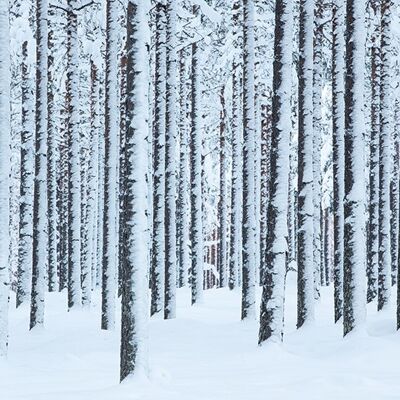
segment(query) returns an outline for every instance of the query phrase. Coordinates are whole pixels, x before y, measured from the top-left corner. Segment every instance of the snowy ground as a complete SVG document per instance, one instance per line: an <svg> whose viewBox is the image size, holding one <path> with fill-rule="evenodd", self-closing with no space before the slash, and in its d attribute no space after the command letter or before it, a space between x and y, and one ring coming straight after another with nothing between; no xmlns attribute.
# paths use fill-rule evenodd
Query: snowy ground
<svg viewBox="0 0 400 400"><path fill-rule="evenodd" d="M189 304L189 291L179 290L177 320L152 319L150 330L151 379L118 385L119 363L119 327L112 333L99 330L99 299L91 310L69 313L65 311L65 294L52 294L47 297L46 329L28 332L28 309L15 311L13 298L11 308L9 360L0 362L0 400L135 400L292 400L344 400L369 400L400 399L400 333L396 333L394 307L378 314L373 304L368 310L368 322L366 332L346 339L341 338L341 327L332 324L332 290L323 288L322 299L317 306L316 325L298 333L295 328L296 304L294 274L289 278L286 308L286 335L284 345L268 345L262 348L257 347L257 322L243 323L239 321L240 309L240 294L222 290L206 291L203 305L192 308Z"/></svg>

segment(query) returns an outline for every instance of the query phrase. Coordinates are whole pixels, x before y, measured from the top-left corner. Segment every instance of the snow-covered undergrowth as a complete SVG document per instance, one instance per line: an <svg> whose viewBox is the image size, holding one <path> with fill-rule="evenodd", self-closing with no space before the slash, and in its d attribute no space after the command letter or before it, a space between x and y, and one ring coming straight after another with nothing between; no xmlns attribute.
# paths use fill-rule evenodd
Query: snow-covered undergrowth
<svg viewBox="0 0 400 400"><path fill-rule="evenodd" d="M119 385L119 327L112 333L100 330L99 294L94 296L94 304L90 310L67 313L65 294L47 294L46 321L44 330L28 331L28 309L15 310L13 297L10 308L10 339L8 360L0 362L0 400L7 400L184 400L320 400L325 400L379 400L400 398L400 371L398 367L400 356L400 333L396 333L394 304L387 310L377 313L375 304L369 306L366 330L346 339L342 339L342 326L333 324L333 293L330 287L322 289L322 299L317 304L315 324L299 331L295 330L296 308L295 274L291 274L288 279L286 303L285 341L283 345L269 344L260 349L257 345L258 325L256 321L249 323L240 322L240 293L227 290L206 291L202 306L190 307L190 292L185 289L178 291L177 319L165 321L153 317L150 327L150 349L151 369L149 379L142 378Z"/></svg>

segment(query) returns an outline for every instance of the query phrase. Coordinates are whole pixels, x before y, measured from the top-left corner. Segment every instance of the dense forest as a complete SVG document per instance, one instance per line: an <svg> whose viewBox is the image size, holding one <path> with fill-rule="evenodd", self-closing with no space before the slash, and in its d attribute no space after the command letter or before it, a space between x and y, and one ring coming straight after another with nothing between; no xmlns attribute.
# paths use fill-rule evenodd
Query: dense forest
<svg viewBox="0 0 400 400"><path fill-rule="evenodd" d="M119 332L119 381L148 374L152 349L149 332L151 321L179 319L179 294L188 299L195 314L209 293L240 296L235 317L258 331L258 351L267 344L285 342L286 307L294 307L297 330L318 331L318 306L329 295L330 321L345 337L365 332L371 307L386 315L400 329L399 233L400 127L400 2L390 0L39 0L0 0L0 358L12 357L13 330L9 322L22 310L24 335L41 335L54 314L46 310L57 302L67 314L96 312L96 330ZM294 276L296 302L288 302L288 279Z"/></svg>

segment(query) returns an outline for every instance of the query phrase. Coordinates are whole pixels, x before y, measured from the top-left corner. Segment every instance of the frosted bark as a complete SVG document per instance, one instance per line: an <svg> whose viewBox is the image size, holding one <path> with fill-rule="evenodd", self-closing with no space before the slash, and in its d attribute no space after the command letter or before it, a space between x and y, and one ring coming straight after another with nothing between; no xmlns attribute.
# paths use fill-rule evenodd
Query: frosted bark
<svg viewBox="0 0 400 400"><path fill-rule="evenodd" d="M8 314L9 292L9 270L8 266L9 246L9 201L10 197L9 190L10 160L10 139L11 135L10 118L10 60L9 35L9 4L8 0L0 0L0 51L2 55L0 58L0 357L5 356L7 352L8 338Z"/></svg>
<svg viewBox="0 0 400 400"><path fill-rule="evenodd" d="M35 120L34 95L34 81L29 69L28 41L25 41L22 46L22 86L21 90L22 94L22 106L21 153L20 196L19 247L17 278L16 306L29 302L32 276L32 245L33 223L33 196L34 174L34 142Z"/></svg>
<svg viewBox="0 0 400 400"><path fill-rule="evenodd" d="M166 166L165 161L165 95L166 83L165 79L166 67L166 37L165 35L166 13L165 5L157 2L156 9L155 46L155 66L154 89L155 105L154 110L153 133L154 137L153 152L154 167L153 182L154 193L153 198L153 235L151 275L151 315L164 310L165 270L165 195L165 170Z"/></svg>
<svg viewBox="0 0 400 400"><path fill-rule="evenodd" d="M392 67L391 62L391 44L393 40L391 30L391 10L392 0L381 0L381 7L381 75L380 98L380 125L379 148L379 256L378 279L378 311L388 304L390 298L391 288L391 270L392 266L391 253L391 234L390 217L391 213L390 204L390 189L392 166L391 140L393 127L391 110L392 94L391 79L392 81L391 71Z"/></svg>
<svg viewBox="0 0 400 400"><path fill-rule="evenodd" d="M344 34L344 12L345 8L342 0L335 0L333 3L333 46L332 69L332 91L333 95L332 99L333 155L333 203L334 225L334 293L335 323L341 318L343 313L343 260L344 212L343 208L344 194L344 126L344 69L345 65L344 54L345 49Z"/></svg>
<svg viewBox="0 0 400 400"><path fill-rule="evenodd" d="M360 328L364 324L366 311L365 306L365 272L366 259L365 236L365 190L364 167L364 126L363 113L364 101L363 97L364 91L365 32L364 21L365 0L348 0L347 4L346 27L346 70L345 93L345 176L344 229L344 301L343 308L344 336L356 328Z"/></svg>
<svg viewBox="0 0 400 400"><path fill-rule="evenodd" d="M167 5L166 14L166 78L166 83L165 144L165 292L164 315L165 319L175 318L176 314L176 291L177 281L176 214L176 157L177 135L176 105L177 101L177 59L176 42L177 5L175 0L170 0Z"/></svg>
<svg viewBox="0 0 400 400"><path fill-rule="evenodd" d="M129 0L127 8L127 109L126 156L127 170L125 194L126 198L126 214L125 239L126 247L123 252L126 259L122 262L125 269L123 273L122 302L121 345L120 377L121 381L130 376L148 372L148 287L149 244L146 239L148 235L147 202L147 178L149 163L148 144L149 136L148 121L149 117L148 88L149 79L148 74L148 19L147 12L150 6L147 1L139 0Z"/></svg>
<svg viewBox="0 0 400 400"><path fill-rule="evenodd" d="M299 78L299 114L298 137L298 258L298 289L297 322L298 328L314 319L314 274L313 251L313 227L314 223L313 190L313 73L313 24L314 0L301 0L300 5Z"/></svg>
<svg viewBox="0 0 400 400"><path fill-rule="evenodd" d="M192 260L191 265L191 303L194 304L201 301L203 289L203 252L202 187L202 96L201 73L201 44L196 42L192 44L191 77L191 139L190 170L191 191L191 223L190 227L191 253ZM198 8L194 7L198 11Z"/></svg>
<svg viewBox="0 0 400 400"><path fill-rule="evenodd" d="M254 29L254 4L253 0L243 0L243 13L244 17L243 28L243 210L242 233L242 257L243 261L242 270L242 296L241 319L251 319L255 317L255 280L256 266L254 233L256 224L255 217L255 205L254 201L255 193L254 149L255 143L255 112L254 103L255 93L254 58L255 52Z"/></svg>
<svg viewBox="0 0 400 400"><path fill-rule="evenodd" d="M281 341L283 336L283 321L287 244L287 209L289 166L289 144L291 128L290 114L291 110L291 86L292 42L292 20L293 4L292 0L277 0L275 11L275 31L273 77L272 130L270 164L270 199L268 209L268 225L266 263L266 268L263 280L263 290L261 304L259 339L259 345L270 338L275 341Z"/></svg>
<svg viewBox="0 0 400 400"><path fill-rule="evenodd" d="M106 12L106 64L105 87L105 131L104 135L105 141L104 189L103 244L102 281L102 310L101 329L113 329L115 324L115 316L117 281L116 253L117 245L116 241L117 223L117 171L118 149L118 134L119 128L118 109L119 105L118 98L118 90L119 86L118 75L118 31L119 27L117 10L118 4L117 0L108 0Z"/></svg>
<svg viewBox="0 0 400 400"><path fill-rule="evenodd" d="M80 261L81 249L81 179L80 156L79 112L79 103L78 99L79 89L79 47L78 36L77 15L74 9L76 2L75 0L68 0L67 45L67 94L68 126L68 148L69 152L68 169L68 176L69 180L68 189L68 254L69 258L68 267L68 308L71 309L81 305L81 265Z"/></svg>

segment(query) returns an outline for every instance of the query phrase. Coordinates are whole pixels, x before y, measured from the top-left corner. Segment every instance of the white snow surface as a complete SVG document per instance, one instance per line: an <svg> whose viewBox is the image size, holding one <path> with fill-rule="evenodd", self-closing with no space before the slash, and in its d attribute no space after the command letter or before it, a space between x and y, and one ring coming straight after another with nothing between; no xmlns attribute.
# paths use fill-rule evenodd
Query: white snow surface
<svg viewBox="0 0 400 400"><path fill-rule="evenodd" d="M0 361L0 391L2 400L181 400L284 400L288 399L305 400L340 400L398 399L400 391L400 374L397 363L400 358L400 333L396 333L394 305L377 314L375 302L369 306L366 330L342 339L342 326L333 324L333 287L321 289L322 299L317 303L315 323L299 331L295 329L296 313L296 274L289 273L287 289L285 335L284 344L273 343L257 347L258 321L240 321L240 292L223 289L205 291L203 304L190 307L190 290L178 289L177 318L173 320L150 319L150 378L139 377L119 385L119 326L114 332L100 330L100 293L93 294L93 306L89 309L66 311L66 293L47 294L45 327L28 332L29 310L25 306L15 310L15 296L10 301L10 337L8 359Z"/></svg>

